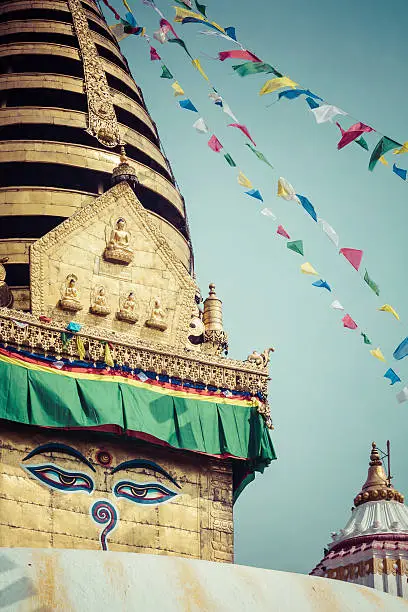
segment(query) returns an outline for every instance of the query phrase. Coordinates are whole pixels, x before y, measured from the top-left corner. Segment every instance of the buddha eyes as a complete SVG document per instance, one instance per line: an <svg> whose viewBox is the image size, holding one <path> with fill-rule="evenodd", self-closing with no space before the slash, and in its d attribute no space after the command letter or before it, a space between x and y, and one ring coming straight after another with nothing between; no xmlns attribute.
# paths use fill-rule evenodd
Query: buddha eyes
<svg viewBox="0 0 408 612"><path fill-rule="evenodd" d="M49 465L31 466L25 466L28 471L41 482L61 491L74 492L84 491L88 493L92 492L94 488L93 480L86 474L66 471L54 465L50 464Z"/></svg>
<svg viewBox="0 0 408 612"><path fill-rule="evenodd" d="M159 504L167 501L178 495L163 485L156 483L152 483L140 484L128 481L120 481L113 487L113 492L116 497L121 497L140 504Z"/></svg>

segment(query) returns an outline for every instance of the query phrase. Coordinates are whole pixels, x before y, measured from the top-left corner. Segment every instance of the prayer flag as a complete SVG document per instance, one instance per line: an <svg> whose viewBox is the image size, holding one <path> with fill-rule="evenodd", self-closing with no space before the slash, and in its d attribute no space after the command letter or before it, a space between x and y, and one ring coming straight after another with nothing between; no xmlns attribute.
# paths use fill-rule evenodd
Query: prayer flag
<svg viewBox="0 0 408 612"><path fill-rule="evenodd" d="M381 156L380 156L378 160L382 165L387 166L389 165L388 162L383 155Z"/></svg>
<svg viewBox="0 0 408 612"><path fill-rule="evenodd" d="M339 252L341 254L349 261L354 268L358 271L360 266L363 254L363 251L361 250L349 248L341 248Z"/></svg>
<svg viewBox="0 0 408 612"><path fill-rule="evenodd" d="M295 88L298 84L286 76L278 77L267 81L261 89L258 95L263 95L271 93L281 88L286 87L290 87Z"/></svg>
<svg viewBox="0 0 408 612"><path fill-rule="evenodd" d="M374 129L360 122L358 122L352 126L348 129L344 130L338 125L342 131L342 136L337 146L338 149L340 149L352 142L362 135L365 132L370 132Z"/></svg>
<svg viewBox="0 0 408 612"><path fill-rule="evenodd" d="M392 306L388 304L385 304L377 310L381 311L388 312L392 314L398 321L400 318L398 314Z"/></svg>
<svg viewBox="0 0 408 612"><path fill-rule="evenodd" d="M288 239L290 239L290 237L289 235L283 227L282 225L279 225L277 230L277 234L278 234Z"/></svg>
<svg viewBox="0 0 408 612"><path fill-rule="evenodd" d="M296 196L300 202L302 206L315 222L317 222L317 216L314 208L310 201L305 197L299 194L296 194Z"/></svg>
<svg viewBox="0 0 408 612"><path fill-rule="evenodd" d="M380 347L378 347L375 349L370 350L371 355L372 355L376 358L384 362L386 361Z"/></svg>
<svg viewBox="0 0 408 612"><path fill-rule="evenodd" d="M199 15L197 16L191 16L185 17L182 21L183 24L190 23L198 23L214 29L218 31L219 32L225 33L225 30L221 26L214 22L210 22ZM189 14L192 15L192 13Z"/></svg>
<svg viewBox="0 0 408 612"><path fill-rule="evenodd" d="M303 274L314 275L318 276L319 275L318 273L309 262L304 262L306 263L302 264L300 269Z"/></svg>
<svg viewBox="0 0 408 612"><path fill-rule="evenodd" d="M250 52L246 50L233 50L229 51L225 51L218 53L218 57L220 61L224 61L229 58L233 59L248 60L252 62L263 62L260 59Z"/></svg>
<svg viewBox="0 0 408 612"><path fill-rule="evenodd" d="M192 61L193 59L193 58L188 50L186 45L184 41L178 37L176 38L169 38L168 41L170 43L175 43L182 47L190 58Z"/></svg>
<svg viewBox="0 0 408 612"><path fill-rule="evenodd" d="M228 37L235 41L237 41L236 34L236 28L232 26L230 26L224 28L225 32L226 33Z"/></svg>
<svg viewBox="0 0 408 612"><path fill-rule="evenodd" d="M324 280L320 279L320 280L313 282L312 285L316 287L323 288L327 289L330 293L331 291L331 289L327 282Z"/></svg>
<svg viewBox="0 0 408 612"><path fill-rule="evenodd" d="M112 7L108 1L109 0L103 0L104 4L111 10L115 17L118 21L120 20L120 16L114 8L115 7Z"/></svg>
<svg viewBox="0 0 408 612"><path fill-rule="evenodd" d="M369 149L368 145L366 141L363 136L360 136L360 138L356 139L355 142L357 144L364 149L368 151Z"/></svg>
<svg viewBox="0 0 408 612"><path fill-rule="evenodd" d="M199 4L197 0L195 0L195 4L198 11L205 17L206 17L206 6L201 4Z"/></svg>
<svg viewBox="0 0 408 612"><path fill-rule="evenodd" d="M408 337L406 337L395 350L393 354L394 359L399 360L403 359L404 358L408 355Z"/></svg>
<svg viewBox="0 0 408 612"><path fill-rule="evenodd" d="M199 72L201 74L205 80L209 81L209 79L207 75L205 73L201 66L199 59L193 59L192 62L193 65Z"/></svg>
<svg viewBox="0 0 408 612"><path fill-rule="evenodd" d="M130 32L125 31L125 27L126 27L123 23L119 23L111 26L109 26L109 28L112 33L115 37L118 42L120 42L132 33Z"/></svg>
<svg viewBox="0 0 408 612"><path fill-rule="evenodd" d="M352 329L353 330L357 328L358 327L354 320L351 318L349 314L347 314L342 318L343 326L346 328Z"/></svg>
<svg viewBox="0 0 408 612"><path fill-rule="evenodd" d="M304 255L303 246L303 241L301 240L297 240L295 241L287 242L287 248L303 256Z"/></svg>
<svg viewBox="0 0 408 612"><path fill-rule="evenodd" d="M170 30L176 39L178 38L177 34L174 29L170 22L163 18L161 18L160 23L161 30L162 30L167 34Z"/></svg>
<svg viewBox="0 0 408 612"><path fill-rule="evenodd" d="M281 176L278 180L278 188L277 195L288 201L290 200L294 200L300 203L299 199L298 199L294 189L288 181Z"/></svg>
<svg viewBox="0 0 408 612"><path fill-rule="evenodd" d="M250 149L258 158L259 159L265 163L273 169L273 167L264 155L264 154L259 151L252 146L248 143L246 143L246 147L247 145Z"/></svg>
<svg viewBox="0 0 408 612"><path fill-rule="evenodd" d="M379 296L380 292L379 286L369 277L368 272L369 271L365 270L364 280L377 296Z"/></svg>
<svg viewBox="0 0 408 612"><path fill-rule="evenodd" d="M224 157L229 165L232 167L236 167L236 163L235 162L229 153L228 153L224 155Z"/></svg>
<svg viewBox="0 0 408 612"><path fill-rule="evenodd" d="M248 195L263 202L263 199L261 193L258 191L260 190L252 189L250 191L244 192Z"/></svg>
<svg viewBox="0 0 408 612"><path fill-rule="evenodd" d="M167 33L165 29L161 28L160 29L154 32L153 34L153 38L162 44L166 43L167 41Z"/></svg>
<svg viewBox="0 0 408 612"><path fill-rule="evenodd" d="M334 300L331 305L332 308L336 310L339 310L344 311L344 308L338 300Z"/></svg>
<svg viewBox="0 0 408 612"><path fill-rule="evenodd" d="M80 331L82 327L82 324L72 321L66 326L66 328L67 330L75 333Z"/></svg>
<svg viewBox="0 0 408 612"><path fill-rule="evenodd" d="M215 104L221 107L223 106L223 100L221 96L216 92L215 91L209 93L208 96Z"/></svg>
<svg viewBox="0 0 408 612"><path fill-rule="evenodd" d="M192 17L198 18L200 21L204 21L202 17L203 16L198 13L196 13L189 9L177 7L174 7L176 11L176 14L174 18L174 22L178 23L182 23L185 18Z"/></svg>
<svg viewBox="0 0 408 612"><path fill-rule="evenodd" d="M212 135L208 142L208 146L215 152L219 152L223 147L223 146L220 142L215 135Z"/></svg>
<svg viewBox="0 0 408 612"><path fill-rule="evenodd" d="M150 59L153 61L157 60L161 60L161 58L154 47L151 46L150 49Z"/></svg>
<svg viewBox="0 0 408 612"><path fill-rule="evenodd" d="M80 360L84 360L86 353L86 352L83 340L80 336L76 336L76 342L77 350Z"/></svg>
<svg viewBox="0 0 408 612"><path fill-rule="evenodd" d="M309 97L307 97L306 100L307 103L310 108L310 109L314 109L319 107L319 105L313 98Z"/></svg>
<svg viewBox="0 0 408 612"><path fill-rule="evenodd" d="M106 341L104 348L104 360L107 365L111 367L114 367L114 362L111 353L110 348L108 343Z"/></svg>
<svg viewBox="0 0 408 612"><path fill-rule="evenodd" d="M249 61L242 64L232 66L233 70L242 77L253 74L262 73L272 73L279 77L283 76L270 65L266 63Z"/></svg>
<svg viewBox="0 0 408 612"><path fill-rule="evenodd" d="M333 118L338 115L347 115L347 113L335 106L326 104L323 104L317 108L311 109L312 114L313 113L318 124L326 122L333 122Z"/></svg>
<svg viewBox="0 0 408 612"><path fill-rule="evenodd" d="M335 245L338 249L339 243L339 237L335 230L324 220L319 218L319 222L321 223L322 228L324 232L328 237Z"/></svg>
<svg viewBox="0 0 408 612"><path fill-rule="evenodd" d="M184 95L185 93L177 81L172 84L172 87L174 91L174 96Z"/></svg>
<svg viewBox="0 0 408 612"><path fill-rule="evenodd" d="M190 99L187 99L179 101L179 105L184 109L189 110L194 112L198 112L194 105L193 104Z"/></svg>
<svg viewBox="0 0 408 612"><path fill-rule="evenodd" d="M397 146L402 146L397 142L384 136L380 140L377 144L372 153L370 159L368 168L371 172L373 170L378 160L385 154L389 151Z"/></svg>
<svg viewBox="0 0 408 612"><path fill-rule="evenodd" d="M170 71L168 69L165 65L162 65L162 73L160 77L161 78L171 79L174 78Z"/></svg>
<svg viewBox="0 0 408 612"><path fill-rule="evenodd" d="M401 148L394 150L393 154L401 154L408 153L408 141L401 146Z"/></svg>
<svg viewBox="0 0 408 612"><path fill-rule="evenodd" d="M394 162L393 167L393 172L398 175L401 179L405 181L407 177L407 170L397 167L397 166Z"/></svg>
<svg viewBox="0 0 408 612"><path fill-rule="evenodd" d="M305 95L313 99L323 100L321 98L315 94L314 94L308 90L300 89L291 89L286 91L278 93L278 101L282 98L286 98L290 100L298 98L301 95Z"/></svg>
<svg viewBox="0 0 408 612"><path fill-rule="evenodd" d="M361 332L361 336L363 337L364 344L369 345L373 344L372 343L368 337L365 333Z"/></svg>
<svg viewBox="0 0 408 612"><path fill-rule="evenodd" d="M265 208L260 211L262 215L269 217L275 221L277 219L275 215L272 211L272 210L268 208Z"/></svg>
<svg viewBox="0 0 408 612"><path fill-rule="evenodd" d="M390 384L391 386L398 382L402 382L400 378L392 368L389 368L384 375L384 378L388 378L390 380Z"/></svg>
<svg viewBox="0 0 408 612"><path fill-rule="evenodd" d="M224 99L222 102L222 106L223 112L227 114L229 116L236 122L238 123L238 120L227 103L226 103Z"/></svg>
<svg viewBox="0 0 408 612"><path fill-rule="evenodd" d="M252 189L253 186L250 180L240 171L238 177L238 183L242 186L247 188Z"/></svg>
<svg viewBox="0 0 408 612"><path fill-rule="evenodd" d="M203 118L199 118L193 125L194 128L200 133L208 133L208 128Z"/></svg>
<svg viewBox="0 0 408 612"><path fill-rule="evenodd" d="M396 394L396 396L398 403L403 403L408 400L408 387L404 387L403 390Z"/></svg>
<svg viewBox="0 0 408 612"><path fill-rule="evenodd" d="M242 124L236 123L232 123L234 124L228 124L228 127L234 127L238 129L256 146L256 144L250 135L250 134L246 126Z"/></svg>

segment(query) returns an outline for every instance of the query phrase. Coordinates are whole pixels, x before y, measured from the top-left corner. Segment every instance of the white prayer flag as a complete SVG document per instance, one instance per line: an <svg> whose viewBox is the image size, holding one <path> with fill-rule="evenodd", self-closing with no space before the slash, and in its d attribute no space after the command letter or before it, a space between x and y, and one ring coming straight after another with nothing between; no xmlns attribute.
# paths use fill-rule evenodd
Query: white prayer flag
<svg viewBox="0 0 408 612"><path fill-rule="evenodd" d="M336 246L337 248L339 245L339 237L335 230L324 220L320 219L319 220L321 223L323 231L325 232L328 237Z"/></svg>
<svg viewBox="0 0 408 612"><path fill-rule="evenodd" d="M237 123L239 123L239 121L233 113L228 104L224 101L223 102L223 111L229 116Z"/></svg>
<svg viewBox="0 0 408 612"><path fill-rule="evenodd" d="M203 118L199 118L193 125L194 128L200 133L208 133L208 128Z"/></svg>
<svg viewBox="0 0 408 612"><path fill-rule="evenodd" d="M147 375L143 372L141 372L136 375L142 382L146 382L148 380L148 376L145 376Z"/></svg>
<svg viewBox="0 0 408 612"><path fill-rule="evenodd" d="M404 387L400 392L396 394L396 396L398 403L403 403L408 400L408 387Z"/></svg>
<svg viewBox="0 0 408 612"><path fill-rule="evenodd" d="M266 207L267 208L264 208L260 211L263 216L269 217L275 221L277 220L277 218L274 213L270 209Z"/></svg>
<svg viewBox="0 0 408 612"><path fill-rule="evenodd" d="M344 311L344 307L342 305L338 300L334 300L331 305L332 308L336 310L339 310Z"/></svg>
<svg viewBox="0 0 408 612"><path fill-rule="evenodd" d="M325 104L311 110L315 117L316 121L318 124L326 122L333 122L333 118L337 115L347 115L347 113L335 106Z"/></svg>

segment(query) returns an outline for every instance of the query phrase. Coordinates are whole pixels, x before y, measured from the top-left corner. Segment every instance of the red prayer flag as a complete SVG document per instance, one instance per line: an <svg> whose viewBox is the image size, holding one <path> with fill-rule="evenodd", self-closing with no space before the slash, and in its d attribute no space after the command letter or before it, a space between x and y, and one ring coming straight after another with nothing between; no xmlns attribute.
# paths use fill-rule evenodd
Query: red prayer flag
<svg viewBox="0 0 408 612"><path fill-rule="evenodd" d="M288 239L290 239L290 237L289 235L283 227L282 225L279 225L277 230L277 234L278 234Z"/></svg>
<svg viewBox="0 0 408 612"><path fill-rule="evenodd" d="M220 142L215 135L212 135L208 142L208 146L215 152L219 152L223 147L223 146Z"/></svg>
<svg viewBox="0 0 408 612"><path fill-rule="evenodd" d="M255 62L262 62L259 58L250 52L246 50L233 50L227 51L219 52L218 56L221 62L229 58L234 59L245 60Z"/></svg>
<svg viewBox="0 0 408 612"><path fill-rule="evenodd" d="M360 122L358 122L352 126L348 129L344 130L340 128L342 132L342 136L337 146L338 149L340 149L352 142L362 135L364 132L368 132L375 131L371 127L364 124Z"/></svg>
<svg viewBox="0 0 408 612"><path fill-rule="evenodd" d="M358 272L360 266L363 254L363 251L361 250L349 248L343 248L341 249L340 249L339 253L344 255L344 256L351 264Z"/></svg>
<svg viewBox="0 0 408 612"><path fill-rule="evenodd" d="M349 314L347 314L342 318L343 326L346 328L352 329L353 330L357 328L358 327L354 320L351 318Z"/></svg>
<svg viewBox="0 0 408 612"><path fill-rule="evenodd" d="M228 127L235 127L241 130L248 139L256 146L256 144L250 135L250 134L246 126L241 124L235 123L231 123L233 124L228 124Z"/></svg>
<svg viewBox="0 0 408 612"><path fill-rule="evenodd" d="M160 21L160 27L166 31L171 31L174 37L177 39L179 38L171 24L165 19L162 18Z"/></svg>
<svg viewBox="0 0 408 612"><path fill-rule="evenodd" d="M161 58L154 47L151 46L150 49L150 58L152 61L157 60L161 60Z"/></svg>

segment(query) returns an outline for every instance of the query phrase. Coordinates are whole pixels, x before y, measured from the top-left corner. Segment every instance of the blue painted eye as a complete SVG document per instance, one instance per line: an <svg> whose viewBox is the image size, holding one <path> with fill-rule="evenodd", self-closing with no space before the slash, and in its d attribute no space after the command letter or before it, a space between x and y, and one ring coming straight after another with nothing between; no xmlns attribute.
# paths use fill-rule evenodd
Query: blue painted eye
<svg viewBox="0 0 408 612"><path fill-rule="evenodd" d="M119 481L114 487L113 492L116 497L122 497L140 504L159 504L168 501L177 495L177 493L173 492L163 485L156 483L152 483L140 484L128 481Z"/></svg>
<svg viewBox="0 0 408 612"><path fill-rule="evenodd" d="M88 493L92 492L94 488L94 484L91 478L87 475L82 473L65 471L53 464L47 464L49 465L29 466L24 466L32 475L45 484L53 488L69 492L77 492L84 491Z"/></svg>

